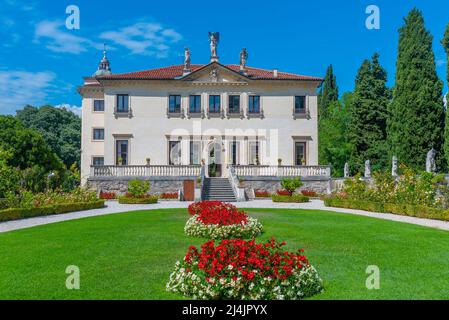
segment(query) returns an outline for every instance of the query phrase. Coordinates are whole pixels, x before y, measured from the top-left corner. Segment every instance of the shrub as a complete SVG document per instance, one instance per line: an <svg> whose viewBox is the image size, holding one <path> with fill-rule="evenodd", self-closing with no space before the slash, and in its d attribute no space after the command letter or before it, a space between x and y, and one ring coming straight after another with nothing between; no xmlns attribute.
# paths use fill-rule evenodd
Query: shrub
<svg viewBox="0 0 449 320"><path fill-rule="evenodd" d="M277 195L282 196L291 196L292 194L292 193L286 190L277 190Z"/></svg>
<svg viewBox="0 0 449 320"><path fill-rule="evenodd" d="M160 198L163 199L169 199L173 200L174 199L178 199L179 197L178 193L176 192L172 192L174 193L165 193L161 194Z"/></svg>
<svg viewBox="0 0 449 320"><path fill-rule="evenodd" d="M11 208L0 211L0 222L23 219L28 218L40 216L60 214L65 213L72 212L81 211L104 207L104 200L98 200L93 202L81 203L55 204L56 205L42 207L30 208Z"/></svg>
<svg viewBox="0 0 449 320"><path fill-rule="evenodd" d="M297 189L303 186L303 183L302 183L300 178L285 178L281 180L281 186L290 193L291 196L295 191Z"/></svg>
<svg viewBox="0 0 449 320"><path fill-rule="evenodd" d="M273 202L282 203L306 203L310 201L311 200L307 197L301 194L294 194L290 196L278 195L274 195L272 196L272 200Z"/></svg>
<svg viewBox="0 0 449 320"><path fill-rule="evenodd" d="M286 243L279 244L275 240L262 244L257 244L253 241L246 241L239 239L221 241L217 246L213 240L202 245L200 251L192 245L183 260L176 263L175 270L171 275L166 287L168 291L182 294L187 297L204 300L209 299L262 300L294 300L301 299L315 295L323 290L322 281L315 270L309 263L302 250L295 252L285 252L281 249Z"/></svg>
<svg viewBox="0 0 449 320"><path fill-rule="evenodd" d="M153 204L158 203L158 196L152 195L137 197L129 197L125 195L126 196L122 196L118 197L118 202L121 204Z"/></svg>
<svg viewBox="0 0 449 320"><path fill-rule="evenodd" d="M116 193L112 192L100 192L100 199L109 200L113 200L117 198L117 197Z"/></svg>
<svg viewBox="0 0 449 320"><path fill-rule="evenodd" d="M302 195L303 195L307 197L317 197L318 195L315 191L309 190L303 190L301 191Z"/></svg>
<svg viewBox="0 0 449 320"><path fill-rule="evenodd" d="M271 193L267 192L269 191L261 190L256 190L255 193L255 197L258 198L269 198L271 197Z"/></svg>
<svg viewBox="0 0 449 320"><path fill-rule="evenodd" d="M136 180L130 180L128 186L128 193L133 197L138 198L136 197L141 197L147 194L150 190L150 184L148 181Z"/></svg>

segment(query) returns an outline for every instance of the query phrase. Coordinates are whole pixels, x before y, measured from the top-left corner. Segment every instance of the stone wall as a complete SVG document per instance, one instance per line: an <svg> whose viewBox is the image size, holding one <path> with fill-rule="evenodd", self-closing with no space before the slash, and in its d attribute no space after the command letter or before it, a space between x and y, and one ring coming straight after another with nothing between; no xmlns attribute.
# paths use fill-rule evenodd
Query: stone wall
<svg viewBox="0 0 449 320"><path fill-rule="evenodd" d="M197 180L190 177L152 177L150 178L138 178L138 180L149 181L150 183L150 193L152 194L173 193L183 189L183 184L185 180ZM120 178L101 178L89 179L87 182L87 186L88 188L97 192L113 192L119 195L122 195L126 193L128 188L128 184L130 180L136 180L136 178Z"/></svg>
<svg viewBox="0 0 449 320"><path fill-rule="evenodd" d="M248 199L254 199L254 191L258 190L262 190L274 193L278 190L282 189L281 184L282 178L276 177L245 177L247 178L242 178L240 186L245 189L245 193ZM305 185L298 190L309 190L314 191L320 194L329 194L331 189L331 183L330 179L322 178L302 178L301 180Z"/></svg>

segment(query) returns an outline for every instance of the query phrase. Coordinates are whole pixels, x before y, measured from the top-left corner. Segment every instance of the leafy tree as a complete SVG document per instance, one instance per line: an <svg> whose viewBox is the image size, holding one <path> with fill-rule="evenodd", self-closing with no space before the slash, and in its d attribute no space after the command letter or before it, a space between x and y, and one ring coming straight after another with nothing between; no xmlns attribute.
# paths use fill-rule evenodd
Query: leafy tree
<svg viewBox="0 0 449 320"><path fill-rule="evenodd" d="M300 178L286 178L281 180L281 184L282 188L286 190L290 195L294 195L293 194L296 190L304 185L301 180Z"/></svg>
<svg viewBox="0 0 449 320"><path fill-rule="evenodd" d="M62 163L55 153L51 149L45 141L41 134L31 129L25 128L23 124L17 119L12 116L0 116L0 146L3 150L11 155L7 161L7 165L15 168L24 169L36 166L42 167L45 171L56 170L62 170L64 167Z"/></svg>
<svg viewBox="0 0 449 320"><path fill-rule="evenodd" d="M333 67L331 64L327 69L325 78L320 90L318 97L318 101L319 119L326 118L328 109L331 104L335 102L339 99L338 87L336 77L333 72Z"/></svg>
<svg viewBox="0 0 449 320"><path fill-rule="evenodd" d="M446 109L446 115L444 139L444 148L446 163L449 164L449 111L448 113ZM447 83L449 87L449 23L446 28L445 34L444 37L441 42L446 52L447 56ZM449 96L449 95L445 96L448 100Z"/></svg>
<svg viewBox="0 0 449 320"><path fill-rule="evenodd" d="M396 155L401 163L404 163L413 168L418 169L424 168L427 153L432 146L437 152L437 164L440 169L444 167L444 158L442 154L444 123L444 111L442 95L442 81L437 78L435 59L432 49L433 36L426 30L422 13L414 8L405 19L405 24L399 29L399 41L396 76L396 81L393 93L393 100L389 107L390 116L388 122L387 132L390 151L390 156Z"/></svg>
<svg viewBox="0 0 449 320"><path fill-rule="evenodd" d="M24 125L29 128L34 129L40 132L48 144L64 163L68 169L74 163L80 164L81 134L81 119L73 113L64 109L56 108L48 105L39 108L27 106L22 110L17 111L17 118L21 120Z"/></svg>
<svg viewBox="0 0 449 320"><path fill-rule="evenodd" d="M352 93L346 93L342 97L340 101L333 102L329 107L327 115L321 122L321 129L319 139L319 145L321 153L320 163L326 165L332 165L332 175L338 177L343 176L344 165L348 161L352 146L349 141L347 133L347 129L349 121L349 114L352 104Z"/></svg>
<svg viewBox="0 0 449 320"><path fill-rule="evenodd" d="M7 161L12 157L12 155L0 149L0 199L5 198L7 193L11 191L15 193L19 190L20 176L19 171L7 165Z"/></svg>
<svg viewBox="0 0 449 320"><path fill-rule="evenodd" d="M379 64L379 56L376 52L371 60L365 60L362 64L357 74L352 107L350 111L350 119L348 129L348 134L352 147L350 167L357 172L363 172L365 160L370 160L374 171L388 167L388 152L386 142L386 125L388 114L388 106L390 98L390 90L386 87L387 78L387 74L384 68Z"/></svg>

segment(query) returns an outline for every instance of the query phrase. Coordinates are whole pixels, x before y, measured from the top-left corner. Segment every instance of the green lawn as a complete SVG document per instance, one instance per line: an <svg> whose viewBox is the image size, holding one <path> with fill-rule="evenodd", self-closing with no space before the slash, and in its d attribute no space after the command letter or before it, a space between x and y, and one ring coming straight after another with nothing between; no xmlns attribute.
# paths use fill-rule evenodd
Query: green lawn
<svg viewBox="0 0 449 320"><path fill-rule="evenodd" d="M185 209L138 212L96 217L48 225L4 234L0 234L0 299L179 299L183 297L165 292L165 284L176 261L183 257L189 245L198 245L205 240L187 238L182 231L188 216ZM281 241L285 240L291 250L303 247L308 258L317 269L325 284L325 292L313 298L321 299L449 299L449 232L366 217L319 211L252 209L250 213L260 219L265 228L265 233L257 239L262 241L274 236ZM65 288L65 270L68 265L80 266L81 274L81 291L70 291ZM381 272L381 290L367 290L365 286L366 275L365 271L368 265L378 265Z"/></svg>

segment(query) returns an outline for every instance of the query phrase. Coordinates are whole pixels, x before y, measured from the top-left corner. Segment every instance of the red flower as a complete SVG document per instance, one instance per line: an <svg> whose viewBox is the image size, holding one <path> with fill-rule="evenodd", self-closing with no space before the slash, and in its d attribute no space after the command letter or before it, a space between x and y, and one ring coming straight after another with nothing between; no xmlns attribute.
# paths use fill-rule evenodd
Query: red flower
<svg viewBox="0 0 449 320"><path fill-rule="evenodd" d="M198 221L200 221L204 224L208 225L212 224L217 225L222 225L247 224L247 216L244 211L239 211L236 207L231 204L223 203L219 201L205 201L190 205L188 210L191 215L198 215Z"/></svg>

